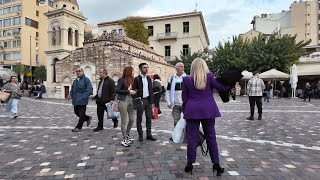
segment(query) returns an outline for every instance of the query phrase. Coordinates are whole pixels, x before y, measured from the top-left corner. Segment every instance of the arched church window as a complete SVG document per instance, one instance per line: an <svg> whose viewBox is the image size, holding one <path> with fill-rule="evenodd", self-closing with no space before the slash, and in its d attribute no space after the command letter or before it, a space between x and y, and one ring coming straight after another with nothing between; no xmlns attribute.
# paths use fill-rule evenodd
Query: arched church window
<svg viewBox="0 0 320 180"><path fill-rule="evenodd" d="M60 45L61 43L61 28L59 27L57 27L56 32L56 37L57 41L56 39L57 43L55 44Z"/></svg>
<svg viewBox="0 0 320 180"><path fill-rule="evenodd" d="M79 31L77 30L75 30L75 46L78 47L79 45Z"/></svg>
<svg viewBox="0 0 320 180"><path fill-rule="evenodd" d="M56 34L56 30L54 27L52 30L52 45L55 46L56 44L56 39L57 41Z"/></svg>
<svg viewBox="0 0 320 180"><path fill-rule="evenodd" d="M68 45L73 45L73 35L72 37L73 31L72 33L72 28L69 28L68 31Z"/></svg>
<svg viewBox="0 0 320 180"><path fill-rule="evenodd" d="M65 9L67 7L65 3L63 6Z"/></svg>
<svg viewBox="0 0 320 180"><path fill-rule="evenodd" d="M58 58L54 58L52 62L53 72L53 77L52 75L53 79L54 84L56 81L56 63L58 60Z"/></svg>

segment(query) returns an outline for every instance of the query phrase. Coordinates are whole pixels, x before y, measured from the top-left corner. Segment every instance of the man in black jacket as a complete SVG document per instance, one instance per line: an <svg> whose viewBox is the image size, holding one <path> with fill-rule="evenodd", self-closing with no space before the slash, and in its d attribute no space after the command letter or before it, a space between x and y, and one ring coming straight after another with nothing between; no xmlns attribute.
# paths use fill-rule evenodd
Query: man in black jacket
<svg viewBox="0 0 320 180"><path fill-rule="evenodd" d="M97 108L97 112L98 120L99 120L97 128L96 128L92 131L96 132L102 130L103 130L104 110L105 112L106 107L105 104L110 102L111 100L115 100L115 94L116 96L115 87L115 82L108 76L107 75L107 70L105 69L99 70L100 80L98 87L96 96L93 98L96 99ZM112 119L114 123L114 127L116 127L118 123L118 121L115 117L115 119Z"/></svg>
<svg viewBox="0 0 320 180"><path fill-rule="evenodd" d="M142 142L143 140L143 134L142 127L141 122L142 124L142 119L143 111L145 111L146 119L147 136L146 139L149 140L154 141L158 140L156 139L152 136L151 131L152 105L154 100L153 99L153 91L151 78L147 75L148 71L148 65L145 63L141 63L140 65L139 63L139 67L141 74L134 78L134 82L135 88L137 92L137 97L140 97L143 103L141 107L137 109L137 122L136 120L138 135L139 133L139 137L138 141Z"/></svg>

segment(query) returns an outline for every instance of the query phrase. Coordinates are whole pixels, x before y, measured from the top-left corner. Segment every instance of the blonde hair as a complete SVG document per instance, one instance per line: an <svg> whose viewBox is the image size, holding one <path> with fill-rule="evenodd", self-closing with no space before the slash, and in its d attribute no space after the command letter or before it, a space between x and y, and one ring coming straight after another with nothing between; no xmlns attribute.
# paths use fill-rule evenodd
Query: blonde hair
<svg viewBox="0 0 320 180"><path fill-rule="evenodd" d="M194 81L194 85L196 89L200 90L204 90L206 86L207 78L207 73L209 73L210 72L206 62L203 59L199 58L195 58L192 63L190 72L190 76L193 77Z"/></svg>

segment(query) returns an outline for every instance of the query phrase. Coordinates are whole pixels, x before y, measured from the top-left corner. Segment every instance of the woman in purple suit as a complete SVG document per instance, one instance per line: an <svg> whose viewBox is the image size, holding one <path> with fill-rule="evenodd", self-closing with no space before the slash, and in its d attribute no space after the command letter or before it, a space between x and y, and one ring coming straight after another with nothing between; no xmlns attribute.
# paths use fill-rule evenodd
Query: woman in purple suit
<svg viewBox="0 0 320 180"><path fill-rule="evenodd" d="M184 77L183 80L182 94L183 106L184 119L186 119L187 127L186 125L187 131L188 144L187 151L187 157L188 163L184 171L192 173L193 165L191 164L195 163L196 157L196 152L198 143L199 127L201 121L210 156L213 164L213 171L217 170L217 176L219 176L224 172L224 168L221 168L219 164L219 156L215 130L215 118L220 117L221 115L215 101L213 97L213 90L214 88L220 91L224 91L228 89L218 82L215 78L210 72L206 63L202 58L196 58L192 63L191 67L190 76Z"/></svg>

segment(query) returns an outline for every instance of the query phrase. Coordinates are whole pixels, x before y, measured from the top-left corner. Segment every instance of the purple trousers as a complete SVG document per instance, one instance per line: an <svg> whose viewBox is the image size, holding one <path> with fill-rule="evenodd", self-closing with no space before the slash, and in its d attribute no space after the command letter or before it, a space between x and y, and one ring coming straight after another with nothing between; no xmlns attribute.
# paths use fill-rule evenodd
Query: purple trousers
<svg viewBox="0 0 320 180"><path fill-rule="evenodd" d="M186 129L187 127L187 135L188 141L187 152L187 156L188 164L195 163L198 143L199 130L200 122L201 122L203 129L204 135L206 140L210 155L212 163L214 164L218 164L219 162L219 156L218 147L216 139L215 124L215 119L205 119L203 120L194 119L190 120L186 120L187 124Z"/></svg>

